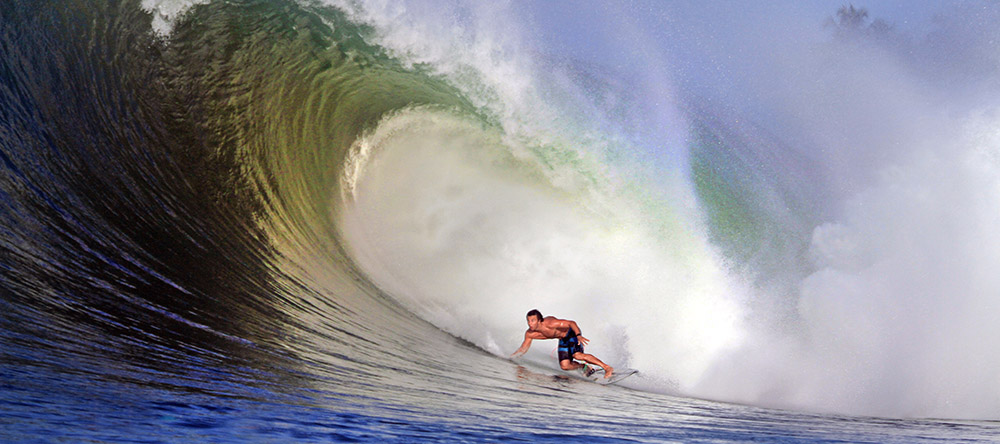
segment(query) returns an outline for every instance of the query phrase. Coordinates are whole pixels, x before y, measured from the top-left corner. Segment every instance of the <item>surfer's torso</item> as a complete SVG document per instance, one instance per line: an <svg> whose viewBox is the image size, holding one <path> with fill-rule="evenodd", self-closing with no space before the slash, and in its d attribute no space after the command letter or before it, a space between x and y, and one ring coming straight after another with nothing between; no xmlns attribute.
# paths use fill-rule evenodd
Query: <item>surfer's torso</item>
<svg viewBox="0 0 1000 444"><path fill-rule="evenodd" d="M543 320L535 330L529 330L529 335L534 339L560 339L565 337L571 328L568 321L558 319L552 316L550 316L543 319Z"/></svg>

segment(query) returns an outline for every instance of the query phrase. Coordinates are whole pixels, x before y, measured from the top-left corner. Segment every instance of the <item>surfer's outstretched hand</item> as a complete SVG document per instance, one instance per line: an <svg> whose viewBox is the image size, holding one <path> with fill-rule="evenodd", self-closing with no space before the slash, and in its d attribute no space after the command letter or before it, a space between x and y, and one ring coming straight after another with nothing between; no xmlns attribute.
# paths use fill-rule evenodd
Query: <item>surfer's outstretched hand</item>
<svg viewBox="0 0 1000 444"><path fill-rule="evenodd" d="M589 339L586 338L581 335L577 337L579 341L582 345L586 345L589 343Z"/></svg>

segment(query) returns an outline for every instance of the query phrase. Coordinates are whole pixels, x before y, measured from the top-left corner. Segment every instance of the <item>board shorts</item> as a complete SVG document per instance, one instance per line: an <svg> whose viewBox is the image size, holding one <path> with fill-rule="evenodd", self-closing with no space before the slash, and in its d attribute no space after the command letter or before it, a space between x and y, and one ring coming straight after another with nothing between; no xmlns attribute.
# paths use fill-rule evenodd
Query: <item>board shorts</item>
<svg viewBox="0 0 1000 444"><path fill-rule="evenodd" d="M579 352L583 352L583 347L579 342L576 334L571 328L567 333L565 337L559 340L558 351L558 357L559 361L567 360L571 360L574 354Z"/></svg>

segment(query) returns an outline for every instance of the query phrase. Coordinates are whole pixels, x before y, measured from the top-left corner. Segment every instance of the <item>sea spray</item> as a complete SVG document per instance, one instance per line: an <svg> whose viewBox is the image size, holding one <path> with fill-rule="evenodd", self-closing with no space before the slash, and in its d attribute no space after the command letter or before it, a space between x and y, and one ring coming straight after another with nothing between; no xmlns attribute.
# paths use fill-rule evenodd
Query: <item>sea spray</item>
<svg viewBox="0 0 1000 444"><path fill-rule="evenodd" d="M543 173L545 166L514 157L495 131L434 110L415 109L392 116L358 143L358 152L365 151L363 173L349 167L350 193L342 225L354 257L383 289L438 326L501 356L513 350L523 332L524 307L538 307L545 313L572 318L587 326L588 335L594 342L590 351L626 365L637 366L665 378L683 376L696 380L708 364L708 355L732 344L740 321L734 316L735 303L717 283L723 278L710 276L712 258L687 247L670 248L695 242L682 231L660 234L638 223L643 217L629 208L630 202L618 202L614 213L596 214L584 203L591 192L575 194L553 185ZM669 246L651 240L658 238L672 240Z"/></svg>
<svg viewBox="0 0 1000 444"><path fill-rule="evenodd" d="M609 323L597 344L612 339L625 345L630 365L679 380L681 389L692 395L801 408L898 415L923 415L946 411L961 416L990 410L985 399L957 407L940 399L960 395L963 386L933 367L934 346L919 345L942 342L955 355L979 362L976 354L937 334L927 316L950 304L952 290L972 295L960 306L990 311L990 277L970 269L978 284L919 283L943 266L935 252L958 248L948 261L985 255L944 241L954 226L974 233L989 220L930 222L976 188L944 179L953 175L990 182L988 174L964 172L970 161L949 162L950 153L989 152L992 148L968 142L979 134L971 131L966 113L942 115L939 104L949 102L948 92L933 85L889 44L872 45L856 40L824 42L791 40L776 34L763 40L784 42L777 66L748 65L738 78L748 89L737 94L726 88L690 109L689 118L701 124L754 128L790 152L788 156L750 155L763 162L742 164L759 182L729 189L731 203L756 206L758 220L788 224L785 242L744 241L777 248L726 258L708 240L730 253L714 219L705 220L708 229L682 211L692 184L668 187L659 195L675 206L665 232L649 206L617 181L628 168L602 158L595 168L576 162L552 162L545 154L559 151L584 160L609 151L628 152L634 148L612 133L584 140L570 137L582 127L564 102L533 99L551 96L551 84L540 82L536 59L509 33L499 40L496 22L477 21L475 7L458 15L474 17L458 36L407 27L405 7L395 6L392 15L373 7L364 18L382 32L378 40L403 58L426 64L467 94L489 115L501 152L529 152L519 162L538 163L549 183L525 182L514 173L479 198L490 203L488 214L480 208L436 204L436 220L469 220L455 244L439 250L448 277L425 290L437 314L427 315L436 325L501 355L504 350L497 337L517 335L518 328L502 325L539 301L551 301L551 314ZM553 177L581 174L610 179L584 180L587 198L565 199L548 190L561 188ZM504 268L521 271L482 287L439 291L472 276L502 277ZM751 142L738 129L727 148L741 157L769 146ZM761 171L781 170L782 166L822 172L819 182L797 173L775 179ZM500 236L461 253L479 225ZM743 122L737 109L761 111L762 120ZM505 219L526 221L522 229L497 227ZM728 168L708 157L708 175ZM564 307L591 307L581 315L562 314ZM789 9L767 19L792 19L799 11ZM941 191L932 180L918 185L914 177L940 177ZM411 274L411 284L434 273L424 270ZM784 232L762 225L756 237ZM503 168L465 165L461 168L484 169L494 175ZM403 249L394 249L393 260L405 262ZM772 81L748 81L756 71ZM444 150L474 151L474 146L452 146ZM503 315L492 312L494 304L507 304ZM452 192L470 187L460 181L450 185ZM420 193L401 183L389 189ZM468 302L485 291L483 306ZM383 238L377 231L351 240L363 239ZM473 45L455 45L455 38L469 38ZM415 252L424 265L437 262ZM918 228L894 228L905 220ZM766 313L774 307L785 313L777 316ZM542 192L511 191L523 186ZM962 270L961 265L949 265L944 271ZM406 243L387 243L383 251ZM524 208L502 206L513 201ZM985 215L973 207L967 214ZM699 202L704 209L716 202Z"/></svg>

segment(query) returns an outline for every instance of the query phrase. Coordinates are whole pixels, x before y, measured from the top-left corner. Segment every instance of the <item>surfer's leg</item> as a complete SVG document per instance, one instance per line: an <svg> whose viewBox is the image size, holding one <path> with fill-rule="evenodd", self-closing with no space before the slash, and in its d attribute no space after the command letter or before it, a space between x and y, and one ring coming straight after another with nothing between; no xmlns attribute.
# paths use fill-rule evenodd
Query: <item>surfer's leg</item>
<svg viewBox="0 0 1000 444"><path fill-rule="evenodd" d="M579 369L582 365L570 359L560 360L560 366L562 369L567 371Z"/></svg>
<svg viewBox="0 0 1000 444"><path fill-rule="evenodd" d="M558 358L562 369L567 371L571 370L575 370L583 366L582 365L572 360L572 350L568 348L560 346L558 350Z"/></svg>
<svg viewBox="0 0 1000 444"><path fill-rule="evenodd" d="M578 352L573 355L573 358L579 360L602 367L605 372L605 378L610 378L613 372L613 368L592 355L581 352Z"/></svg>

